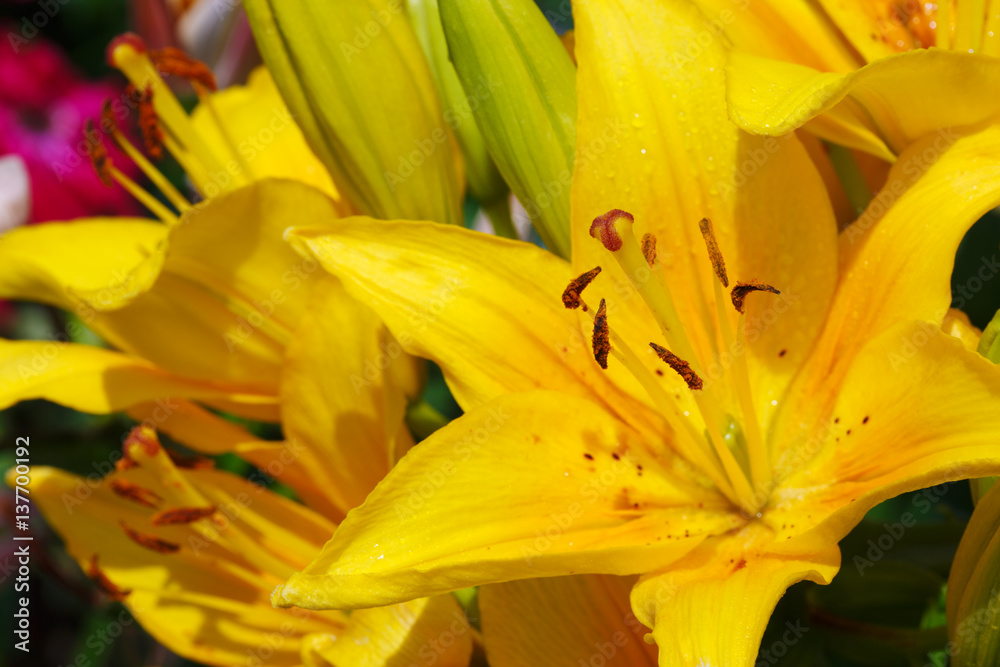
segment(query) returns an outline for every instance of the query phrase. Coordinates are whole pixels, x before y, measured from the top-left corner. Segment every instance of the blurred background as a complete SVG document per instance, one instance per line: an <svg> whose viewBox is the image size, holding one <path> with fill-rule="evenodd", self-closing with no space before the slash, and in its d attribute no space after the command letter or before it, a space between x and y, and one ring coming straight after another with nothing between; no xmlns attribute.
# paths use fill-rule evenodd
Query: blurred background
<svg viewBox="0 0 1000 667"><path fill-rule="evenodd" d="M179 46L212 66L221 86L242 82L259 59L238 0L0 0L0 232L18 225L101 215L143 215L143 210L119 188L105 189L77 148L85 120L99 116L103 99L122 95L126 81L105 65L104 52L109 40L128 29L140 33L152 47ZM764 641L757 665L944 665L944 655L932 653L944 644L943 586L952 557L972 508L968 484L961 482L895 499L880 506L844 541L844 568L833 586L796 585L780 603ZM0 665L21 665L93 667L193 665L162 647L133 622L125 607L101 597L37 514L32 516L31 655L13 649L14 639L5 631L0 646ZM34 400L0 412L0 471L13 466L15 437L31 437L31 465L56 465L81 475L102 474L134 422L123 416L90 416ZM956 302L979 328L1000 308L1000 280L996 280L1000 242L1000 219L994 211L976 225L960 248L952 281ZM6 338L64 340L66 331L78 332L73 342L101 344L85 327L67 327L73 316L45 306L0 301L0 335ZM14 609L16 562L11 532L13 493L2 486L0 502L0 616L9 620ZM907 511L919 521L887 554L871 550L878 540ZM459 414L438 373L431 373L427 400L449 418ZM570 26L561 0L540 2L561 33ZM254 472L247 463L228 455L215 460L217 466L246 476ZM261 437L280 439L275 426L252 426ZM170 178L181 179L166 161L162 166ZM789 627L798 630L793 642L787 642ZM475 206L469 206L468 223L472 226Z"/></svg>

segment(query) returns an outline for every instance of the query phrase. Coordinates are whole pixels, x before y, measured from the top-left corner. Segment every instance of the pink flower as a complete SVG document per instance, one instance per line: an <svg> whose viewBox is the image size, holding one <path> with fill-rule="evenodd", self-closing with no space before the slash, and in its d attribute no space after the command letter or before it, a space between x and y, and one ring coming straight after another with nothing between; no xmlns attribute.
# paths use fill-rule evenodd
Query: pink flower
<svg viewBox="0 0 1000 667"><path fill-rule="evenodd" d="M84 148L83 127L88 119L99 119L103 100L120 96L122 87L107 81L95 82L82 79L60 50L39 36L25 44L4 39L0 45L0 126L0 155L17 154L23 161L30 177L32 206L30 221L66 220L81 217L109 215L142 215L143 208L119 187L109 189L103 186L92 168ZM136 177L139 170L107 142L110 156L124 173ZM8 33L7 26L0 33Z"/></svg>

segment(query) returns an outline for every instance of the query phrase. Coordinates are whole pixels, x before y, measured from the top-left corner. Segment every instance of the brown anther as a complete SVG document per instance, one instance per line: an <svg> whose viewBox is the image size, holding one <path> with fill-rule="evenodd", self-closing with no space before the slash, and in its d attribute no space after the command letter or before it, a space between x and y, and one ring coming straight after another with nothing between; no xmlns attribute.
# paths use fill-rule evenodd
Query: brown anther
<svg viewBox="0 0 1000 667"><path fill-rule="evenodd" d="M607 321L606 304L605 299L601 299L600 305L594 319L594 323L592 343L593 352L596 360L603 370L608 368L608 357L611 349L610 340L610 329Z"/></svg>
<svg viewBox="0 0 1000 667"><path fill-rule="evenodd" d="M110 580L98 566L98 555L95 554L90 561L87 571L87 575L91 580L102 592L107 597L113 601L122 601L131 593L131 589L123 589L119 587Z"/></svg>
<svg viewBox="0 0 1000 667"><path fill-rule="evenodd" d="M137 467L139 465L127 455L124 455L115 462L115 471L120 472Z"/></svg>
<svg viewBox="0 0 1000 667"><path fill-rule="evenodd" d="M86 120L84 133L86 149L94 169L103 184L108 187L113 187L114 181L111 173L111 169L113 165L112 161L108 155L102 139L96 130L91 120Z"/></svg>
<svg viewBox="0 0 1000 667"><path fill-rule="evenodd" d="M656 243L656 237L649 233L642 235L641 244L642 253L648 264L652 268L656 262L657 258Z"/></svg>
<svg viewBox="0 0 1000 667"><path fill-rule="evenodd" d="M562 300L566 308L571 309L575 309L580 307L581 303L580 297L582 292L596 277L602 270L599 265L572 280L564 291L562 296Z"/></svg>
<svg viewBox="0 0 1000 667"><path fill-rule="evenodd" d="M140 533L130 528L124 521L120 521L120 525L123 529L128 537L141 546L150 550L163 554L175 553L180 549L180 545L156 537L151 535Z"/></svg>
<svg viewBox="0 0 1000 667"><path fill-rule="evenodd" d="M151 521L153 525L169 525L188 524L208 517L212 515L217 511L217 507L182 507L165 510L153 516Z"/></svg>
<svg viewBox="0 0 1000 667"><path fill-rule="evenodd" d="M113 104L111 99L106 99L102 106L100 126L101 130L105 133L111 135L119 129L113 108Z"/></svg>
<svg viewBox="0 0 1000 667"><path fill-rule="evenodd" d="M187 456L169 448L164 448L170 459L177 468L198 470L205 469L213 469L216 463L210 458L202 456L194 455Z"/></svg>
<svg viewBox="0 0 1000 667"><path fill-rule="evenodd" d="M707 218L703 218L699 223L699 228L703 236L713 268L717 276L724 287L728 288L729 282L723 256L718 246L711 220Z"/></svg>
<svg viewBox="0 0 1000 667"><path fill-rule="evenodd" d="M757 291L764 291L779 295L781 292L772 286L755 281L750 282L738 282L731 292L731 297L733 305L740 314L744 313L744 302L747 295L752 292Z"/></svg>
<svg viewBox="0 0 1000 667"><path fill-rule="evenodd" d="M661 360L667 364L682 377L690 389L695 390L700 390L704 387L701 379L693 370L688 362L678 357L668 350L654 343L650 342L650 346Z"/></svg>
<svg viewBox="0 0 1000 667"><path fill-rule="evenodd" d="M168 47L150 53L151 58L158 71L165 75L174 75L184 78L213 92L217 89L216 81L213 73L206 64L189 56L183 51L175 47Z"/></svg>
<svg viewBox="0 0 1000 667"><path fill-rule="evenodd" d="M139 53L143 53L147 51L146 45L143 39L135 33L128 32L120 35L111 40L106 49L106 61L109 66L115 68L117 67L113 55L116 49L124 45L129 46Z"/></svg>
<svg viewBox="0 0 1000 667"><path fill-rule="evenodd" d="M153 94L152 87L147 85L143 90L137 90L130 84L127 90L128 95L138 103L138 125L143 138L145 149L148 155L154 159L160 159L163 154L163 147L164 133L153 104Z"/></svg>
<svg viewBox="0 0 1000 667"><path fill-rule="evenodd" d="M628 212L618 209L614 209L594 219L590 229L590 235L595 238L599 239L606 249L612 252L618 251L622 246L623 242L617 231L614 227L614 223L621 218L627 219L630 223L634 223L634 217Z"/></svg>
<svg viewBox="0 0 1000 667"><path fill-rule="evenodd" d="M162 498L153 491L122 479L112 479L109 483L110 488L116 495L149 508L157 508Z"/></svg>

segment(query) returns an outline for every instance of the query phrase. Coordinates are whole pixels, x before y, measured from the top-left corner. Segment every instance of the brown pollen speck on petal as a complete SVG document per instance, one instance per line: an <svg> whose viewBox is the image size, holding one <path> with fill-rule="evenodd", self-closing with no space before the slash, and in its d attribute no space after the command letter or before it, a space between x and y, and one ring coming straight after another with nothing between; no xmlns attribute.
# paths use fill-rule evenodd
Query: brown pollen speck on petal
<svg viewBox="0 0 1000 667"><path fill-rule="evenodd" d="M602 270L599 265L573 279L564 291L562 297L563 304L569 309L575 309L581 306L581 294L586 287L593 281Z"/></svg>
<svg viewBox="0 0 1000 667"><path fill-rule="evenodd" d="M731 292L731 297L733 305L740 314L744 313L744 302L747 295L755 291L764 291L780 295L780 291L769 285L754 281L749 282L738 282Z"/></svg>

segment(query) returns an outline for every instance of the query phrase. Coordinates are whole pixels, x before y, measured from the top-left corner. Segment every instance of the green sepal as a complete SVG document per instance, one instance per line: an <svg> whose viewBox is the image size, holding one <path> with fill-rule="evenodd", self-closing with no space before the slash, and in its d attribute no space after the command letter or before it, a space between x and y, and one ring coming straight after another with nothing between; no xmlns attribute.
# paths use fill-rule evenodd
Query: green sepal
<svg viewBox="0 0 1000 667"><path fill-rule="evenodd" d="M244 3L258 46L285 101L315 153L330 172L335 183L358 212L382 219L406 218L460 224L463 188L457 142L446 120L432 75L416 36L406 16L405 0L301 0L293 3L276 0L248 0Z"/></svg>
<svg viewBox="0 0 1000 667"><path fill-rule="evenodd" d="M465 173L468 191L476 200L484 204L492 204L507 197L509 189L487 150L485 140L474 118L472 105L466 95L453 65L450 60L437 0L407 0L408 15L428 61L445 109L444 119L456 134L465 159Z"/></svg>
<svg viewBox="0 0 1000 667"><path fill-rule="evenodd" d="M974 511L958 548L948 583L947 610L949 642L948 649L952 667L995 665L1000 664L1000 486L993 486L982 498Z"/></svg>
<svg viewBox="0 0 1000 667"><path fill-rule="evenodd" d="M532 0L440 0L441 16L452 61L486 142L487 147L504 179L524 206L544 243L553 252L568 259L570 251L570 193L575 145L576 94L575 85L576 70L562 43Z"/></svg>

